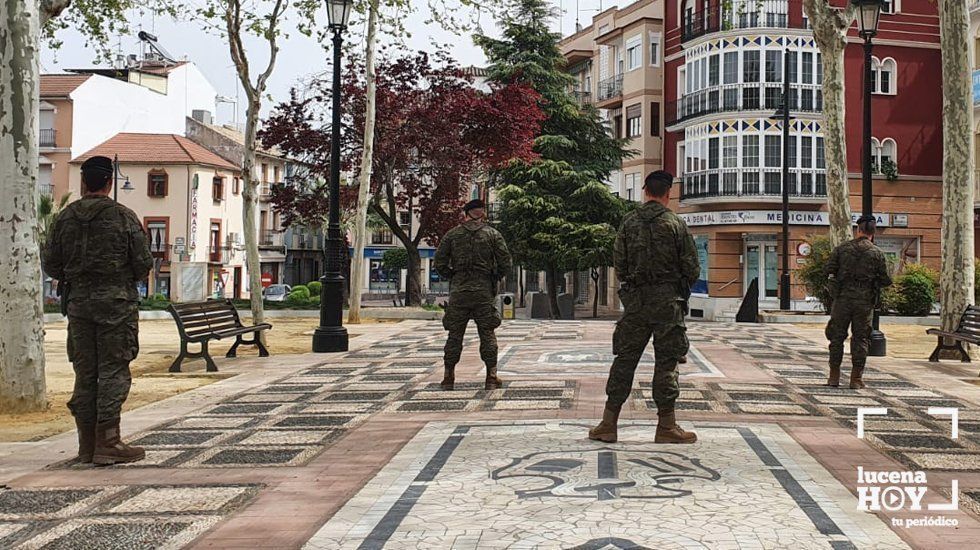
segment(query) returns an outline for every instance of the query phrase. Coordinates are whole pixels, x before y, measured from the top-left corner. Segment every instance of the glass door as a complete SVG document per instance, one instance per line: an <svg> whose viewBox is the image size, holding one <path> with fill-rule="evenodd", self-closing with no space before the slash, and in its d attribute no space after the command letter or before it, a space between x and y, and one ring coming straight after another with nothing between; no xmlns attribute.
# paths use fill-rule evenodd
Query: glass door
<svg viewBox="0 0 980 550"><path fill-rule="evenodd" d="M759 301L770 301L778 299L778 281L779 283L777 245L773 242L748 242L745 247L745 270L744 284L746 290L753 279L758 278Z"/></svg>

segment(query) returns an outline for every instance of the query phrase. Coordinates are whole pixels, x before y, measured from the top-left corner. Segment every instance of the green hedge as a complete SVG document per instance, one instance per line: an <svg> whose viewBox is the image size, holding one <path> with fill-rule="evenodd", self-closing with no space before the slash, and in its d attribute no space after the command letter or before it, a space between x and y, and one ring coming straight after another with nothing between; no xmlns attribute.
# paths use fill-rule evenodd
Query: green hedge
<svg viewBox="0 0 980 550"><path fill-rule="evenodd" d="M314 281L307 283L306 287L309 289L311 296L320 296L322 288L322 283L318 281Z"/></svg>
<svg viewBox="0 0 980 550"><path fill-rule="evenodd" d="M811 247L811 253L805 259L803 264L798 268L796 275L805 286L808 294L817 298L823 307L825 311L830 311L832 300L827 285L828 279L825 272L825 267L830 257L832 250L831 242L828 236L812 236L807 239Z"/></svg>
<svg viewBox="0 0 980 550"><path fill-rule="evenodd" d="M935 270L921 263L911 263L905 265L901 273L895 277L893 286L883 292L882 299L883 309L905 316L928 316L937 297L939 275Z"/></svg>

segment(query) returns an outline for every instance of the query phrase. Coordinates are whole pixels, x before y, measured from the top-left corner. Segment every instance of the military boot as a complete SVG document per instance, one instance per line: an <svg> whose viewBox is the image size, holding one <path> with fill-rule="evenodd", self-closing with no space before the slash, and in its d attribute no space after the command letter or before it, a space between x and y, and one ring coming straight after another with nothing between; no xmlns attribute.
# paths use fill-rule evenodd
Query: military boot
<svg viewBox="0 0 980 550"><path fill-rule="evenodd" d="M92 463L95 449L96 435L96 422L89 420L83 420L76 417L75 420L79 446L77 459L81 463L87 464Z"/></svg>
<svg viewBox="0 0 980 550"><path fill-rule="evenodd" d="M619 413L608 408L604 408L602 421L596 426L589 430L589 439L609 443L613 443L617 442L618 436L618 421Z"/></svg>
<svg viewBox="0 0 980 550"><path fill-rule="evenodd" d="M665 411L658 413L659 421L656 431L655 439L654 443L677 444L690 444L697 441L697 437L695 433L685 431L676 423L674 411Z"/></svg>
<svg viewBox="0 0 980 550"><path fill-rule="evenodd" d="M146 456L143 447L130 446L122 442L120 436L120 419L111 420L99 423L96 428L96 437L93 463L101 465L135 462L141 460Z"/></svg>
<svg viewBox="0 0 980 550"><path fill-rule="evenodd" d="M863 365L858 366L854 365L851 370L850 381L849 385L850 389L862 389L866 387L863 381L862 377L865 366Z"/></svg>
<svg viewBox="0 0 980 550"><path fill-rule="evenodd" d="M841 368L838 364L837 366L831 365L829 374L826 386L833 387L839 387L840 381Z"/></svg>
<svg viewBox="0 0 980 550"><path fill-rule="evenodd" d="M450 367L446 366L445 369L444 377L440 384L441 389L445 391L450 391L454 389L455 375L455 367Z"/></svg>
<svg viewBox="0 0 980 550"><path fill-rule="evenodd" d="M497 375L497 366L489 367L488 365L487 370L485 384L485 390L492 390L502 388L503 382Z"/></svg>

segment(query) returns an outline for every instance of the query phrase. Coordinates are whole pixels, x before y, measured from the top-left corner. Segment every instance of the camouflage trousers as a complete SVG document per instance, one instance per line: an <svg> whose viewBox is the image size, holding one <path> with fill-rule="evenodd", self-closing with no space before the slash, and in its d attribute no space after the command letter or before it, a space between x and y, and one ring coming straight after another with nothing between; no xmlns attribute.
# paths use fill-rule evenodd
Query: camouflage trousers
<svg viewBox="0 0 980 550"><path fill-rule="evenodd" d="M829 366L834 367L840 367L843 359L844 347L844 342L848 335L848 327L851 332L851 341L850 346L852 366L864 367L868 355L874 308L873 304L867 301L843 297L834 300L831 311L831 317L824 332L829 342Z"/></svg>
<svg viewBox="0 0 980 550"><path fill-rule="evenodd" d="M652 387L654 400L659 411L673 411L675 402L679 395L677 366L679 359L688 353L689 346L684 319L683 302L672 300L652 308L634 308L627 306L624 299L624 306L628 309L617 323L613 338L613 352L615 356L606 385L607 402L605 407L618 412L630 396L636 369L652 336L655 355L655 367Z"/></svg>
<svg viewBox="0 0 980 550"><path fill-rule="evenodd" d="M472 319L476 324L480 341L480 357L488 368L497 367L498 347L494 330L501 325L501 318L494 305L494 297L492 292L461 292L451 294L443 319L443 326L449 332L444 350L444 363L446 368L454 368L459 361L462 352L463 340L468 322Z"/></svg>
<svg viewBox="0 0 980 550"><path fill-rule="evenodd" d="M75 376L74 392L67 405L74 416L80 420L101 422L119 418L122 406L128 395L131 384L130 362L138 355L138 312L136 303L120 300L71 300L68 306L68 356L73 365Z"/></svg>

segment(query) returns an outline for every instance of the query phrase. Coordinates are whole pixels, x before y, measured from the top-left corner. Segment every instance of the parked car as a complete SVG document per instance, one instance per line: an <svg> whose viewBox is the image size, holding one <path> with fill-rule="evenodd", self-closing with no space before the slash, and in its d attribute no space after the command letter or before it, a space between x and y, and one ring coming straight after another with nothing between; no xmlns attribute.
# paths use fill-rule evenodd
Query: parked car
<svg viewBox="0 0 980 550"><path fill-rule="evenodd" d="M274 284L267 287L263 290L263 296L264 300L272 302L280 302L285 301L291 290L290 285L278 284Z"/></svg>

